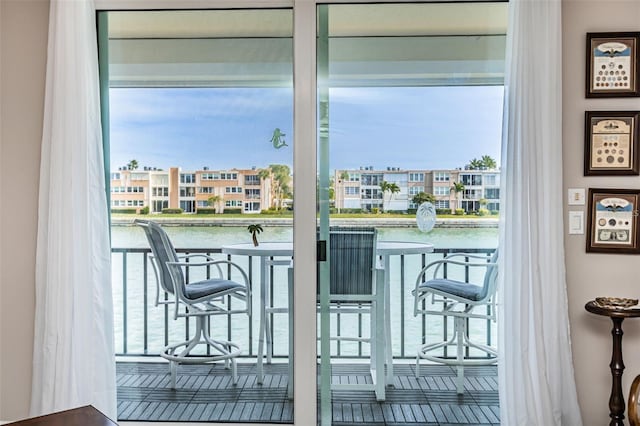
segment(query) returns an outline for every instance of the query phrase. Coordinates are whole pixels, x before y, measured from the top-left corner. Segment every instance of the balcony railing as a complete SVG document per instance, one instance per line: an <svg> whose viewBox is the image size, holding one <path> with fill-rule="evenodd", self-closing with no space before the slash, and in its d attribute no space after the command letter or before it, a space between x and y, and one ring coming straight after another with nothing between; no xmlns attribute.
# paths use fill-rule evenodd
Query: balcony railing
<svg viewBox="0 0 640 426"><path fill-rule="evenodd" d="M115 318L116 348L117 355L156 356L167 344L187 338L195 324L184 319L173 320L173 308L166 305L155 306L156 288L155 278L149 260L150 250L146 248L112 248L112 276ZM390 271L391 331L394 358L414 358L418 346L428 340L440 339L452 331L452 322L440 318L413 317L413 298L411 294L419 270L429 262L440 259L452 252L478 253L490 255L495 249L466 249L437 249L431 254L393 256L386 270ZM225 258L240 264L248 274L253 295L253 318L244 315L216 316L212 321L212 335L240 343L246 357L255 357L257 349L260 274L259 259L245 256L225 256L219 248L186 248L176 250L182 254L202 253L219 258ZM368 321L360 314L337 314L332 320L333 332L353 335L354 331L360 336L368 334ZM271 305L286 306L287 272L285 266L270 266ZM274 357L286 357L288 345L287 314L272 314L273 327ZM468 330L473 339L492 346L495 327L490 321L472 319ZM355 358L368 356L368 346L355 342L333 342L332 354L339 357ZM212 270L195 273L190 270L186 274L187 281L194 281L210 277ZM478 282L474 272L466 268L461 276L456 275L455 279L467 282ZM230 267L226 272L230 278L240 279L232 274ZM221 321L227 322L224 326L216 327Z"/></svg>

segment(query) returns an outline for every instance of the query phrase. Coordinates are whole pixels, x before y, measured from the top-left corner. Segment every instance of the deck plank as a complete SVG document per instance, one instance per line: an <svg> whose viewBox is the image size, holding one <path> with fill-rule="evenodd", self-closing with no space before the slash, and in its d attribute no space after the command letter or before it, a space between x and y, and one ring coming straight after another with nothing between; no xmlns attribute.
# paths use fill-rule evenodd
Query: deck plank
<svg viewBox="0 0 640 426"><path fill-rule="evenodd" d="M294 416L294 403L287 399L288 370L286 364L265 364L265 382L260 385L256 381L254 364L238 363L238 384L232 385L230 372L221 365L182 365L178 367L177 388L171 390L169 372L166 363L148 363L118 362L116 383L118 387L118 419L132 421L160 421L292 423ZM377 402L373 391L349 390L332 391L332 418L336 425L398 426L413 425L488 425L499 424L499 403L496 366L470 367L465 369L465 394L457 395L455 388L455 371L448 366L421 365L419 378L415 377L415 366L408 364L395 365L394 386L387 387L386 402ZM371 383L367 363L333 365L333 383Z"/></svg>

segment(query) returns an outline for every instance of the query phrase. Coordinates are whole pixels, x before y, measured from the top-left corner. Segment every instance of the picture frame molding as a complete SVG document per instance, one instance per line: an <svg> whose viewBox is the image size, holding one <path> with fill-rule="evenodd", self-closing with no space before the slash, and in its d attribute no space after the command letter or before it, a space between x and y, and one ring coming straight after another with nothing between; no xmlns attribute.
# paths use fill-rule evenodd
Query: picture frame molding
<svg viewBox="0 0 640 426"><path fill-rule="evenodd" d="M638 204L640 201L640 189L598 188L589 188L588 201L587 227L586 232L586 252L601 253L630 254L640 254L640 240L638 208ZM603 216L596 211L595 206L596 202L610 198L612 199L619 198L633 201L630 212L616 212L614 208L611 214ZM598 241L598 236L608 235L628 231L629 244L617 244L613 242ZM623 224L619 228L616 223L611 224L610 220L625 220L625 217L630 220L628 224ZM620 213L620 218L615 217L616 213ZM607 226L615 227L611 229L603 228ZM608 220L606 216L611 216Z"/></svg>
<svg viewBox="0 0 640 426"><path fill-rule="evenodd" d="M586 34L586 42L585 97L590 98L636 97L640 96L639 67L639 56L640 32L590 32ZM616 42L616 38L622 42L632 38L633 42L629 67L631 68L628 72L630 80L630 86L629 90L612 89L610 90L594 90L592 86L596 78L595 71L595 60L592 47L593 41L602 40L602 43L611 42Z"/></svg>
<svg viewBox="0 0 640 426"><path fill-rule="evenodd" d="M584 146L584 176L603 176L640 175L640 111L585 111ZM604 121L618 119L631 119L631 128L629 134L629 151L628 156L629 164L628 168L618 167L610 167L594 168L592 164L593 156L598 154L598 147L595 146L592 121L600 118ZM602 153L603 156L607 154Z"/></svg>

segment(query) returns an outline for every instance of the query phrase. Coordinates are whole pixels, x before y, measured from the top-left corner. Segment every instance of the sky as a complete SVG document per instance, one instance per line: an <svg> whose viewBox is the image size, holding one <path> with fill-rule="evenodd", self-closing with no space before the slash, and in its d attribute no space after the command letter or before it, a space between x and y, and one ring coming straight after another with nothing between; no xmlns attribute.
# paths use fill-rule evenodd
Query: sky
<svg viewBox="0 0 640 426"><path fill-rule="evenodd" d="M238 168L264 167L270 164L293 164L293 94L290 88L111 88L110 93L110 129L111 169L117 169L135 158L139 165L167 169L175 165L186 171L201 170L205 165L212 170ZM490 155L500 164L503 86L449 86L445 87L397 87L341 88L331 89L329 108L330 169L356 169L362 166L373 166L375 170L398 166L402 169L452 169L465 166L472 158ZM275 149L271 140L276 127L280 129L287 146Z"/></svg>

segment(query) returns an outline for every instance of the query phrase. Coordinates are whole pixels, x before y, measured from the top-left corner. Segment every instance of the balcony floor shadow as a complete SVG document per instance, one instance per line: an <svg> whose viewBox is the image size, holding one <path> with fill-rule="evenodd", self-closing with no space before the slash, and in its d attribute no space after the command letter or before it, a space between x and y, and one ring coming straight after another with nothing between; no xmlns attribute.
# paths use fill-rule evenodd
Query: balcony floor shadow
<svg viewBox="0 0 640 426"><path fill-rule="evenodd" d="M120 362L116 364L117 375L118 421L160 421L293 423L293 402L287 399L288 369L286 364L265 365L265 382L261 385L255 381L255 364L238 363L239 383L233 386L229 372L222 364L180 365L178 372L177 389L171 389L167 363L149 362ZM395 384L387 389L386 402L376 402L374 392L362 391L332 391L332 416L334 425L384 425L388 426L415 425L499 425L499 410L496 367L465 367L465 394L457 395L455 391L455 372L451 367L436 365L421 365L421 377L415 378L415 365L398 364L394 366ZM370 381L367 364L335 364L332 369L334 382L357 383Z"/></svg>

